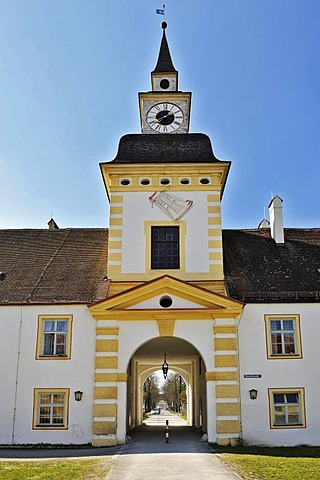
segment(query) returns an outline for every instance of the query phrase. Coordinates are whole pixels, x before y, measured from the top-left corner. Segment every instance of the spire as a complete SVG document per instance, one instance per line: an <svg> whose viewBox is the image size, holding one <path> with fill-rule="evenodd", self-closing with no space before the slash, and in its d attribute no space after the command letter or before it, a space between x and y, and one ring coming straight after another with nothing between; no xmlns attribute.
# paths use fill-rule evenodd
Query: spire
<svg viewBox="0 0 320 480"><path fill-rule="evenodd" d="M167 72L165 73L173 72L177 72L173 65L166 36L165 29L167 28L167 24L166 22L162 22L162 26L163 32L157 64L155 68L152 73Z"/></svg>

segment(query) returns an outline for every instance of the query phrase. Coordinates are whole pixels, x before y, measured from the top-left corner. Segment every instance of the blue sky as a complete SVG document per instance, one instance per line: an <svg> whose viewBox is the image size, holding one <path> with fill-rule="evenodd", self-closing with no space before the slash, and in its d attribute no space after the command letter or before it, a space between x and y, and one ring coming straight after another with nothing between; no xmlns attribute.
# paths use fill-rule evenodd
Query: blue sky
<svg viewBox="0 0 320 480"><path fill-rule="evenodd" d="M98 164L115 158L119 139L125 133L140 133L137 92L150 90L150 73L156 62L160 45L162 17L154 13L164 2L156 0L0 0L0 175L1 181L0 228L46 228L51 213L60 227L104 227L108 225L108 204ZM203 132L210 136L217 158L233 161L222 204L224 228L256 228L273 194L283 198L284 222L287 227L320 227L320 107L320 0L166 0L167 35L174 64L179 73L180 90L192 91L191 132Z"/></svg>

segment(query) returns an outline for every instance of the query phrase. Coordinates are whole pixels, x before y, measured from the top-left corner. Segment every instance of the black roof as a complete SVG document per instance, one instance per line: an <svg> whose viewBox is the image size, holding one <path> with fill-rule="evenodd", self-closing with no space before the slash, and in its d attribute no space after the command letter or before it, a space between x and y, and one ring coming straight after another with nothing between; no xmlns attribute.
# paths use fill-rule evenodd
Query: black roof
<svg viewBox="0 0 320 480"><path fill-rule="evenodd" d="M225 274L228 290L231 297L248 303L271 302L301 302L320 301L320 229L316 228L310 229L289 228L284 230L285 243L278 246L271 237L269 229L235 230L223 230L224 265Z"/></svg>
<svg viewBox="0 0 320 480"><path fill-rule="evenodd" d="M130 134L123 136L120 140L117 154L112 163L193 163L219 162L213 152L210 139L207 135L198 133L190 134Z"/></svg>

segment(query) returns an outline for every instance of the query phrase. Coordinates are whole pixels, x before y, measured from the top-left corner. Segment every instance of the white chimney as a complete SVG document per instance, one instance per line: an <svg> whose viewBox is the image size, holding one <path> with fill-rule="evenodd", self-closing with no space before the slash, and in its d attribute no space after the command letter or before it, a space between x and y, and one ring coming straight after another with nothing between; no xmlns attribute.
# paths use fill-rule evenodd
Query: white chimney
<svg viewBox="0 0 320 480"><path fill-rule="evenodd" d="M285 244L284 235L283 223L282 210L282 204L283 200L279 196L275 196L271 201L269 205L270 225L271 232L271 236L277 244Z"/></svg>

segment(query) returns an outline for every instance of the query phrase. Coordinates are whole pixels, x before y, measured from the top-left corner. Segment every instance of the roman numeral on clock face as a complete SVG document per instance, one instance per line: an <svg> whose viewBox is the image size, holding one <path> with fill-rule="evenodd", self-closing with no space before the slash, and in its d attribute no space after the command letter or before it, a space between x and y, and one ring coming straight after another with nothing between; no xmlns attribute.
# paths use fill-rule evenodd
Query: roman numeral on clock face
<svg viewBox="0 0 320 480"><path fill-rule="evenodd" d="M150 128L156 132L161 133L172 133L179 128L180 128L183 123L183 113L180 107L173 103L167 102L163 102L152 106L147 113L146 118L148 124Z"/></svg>

